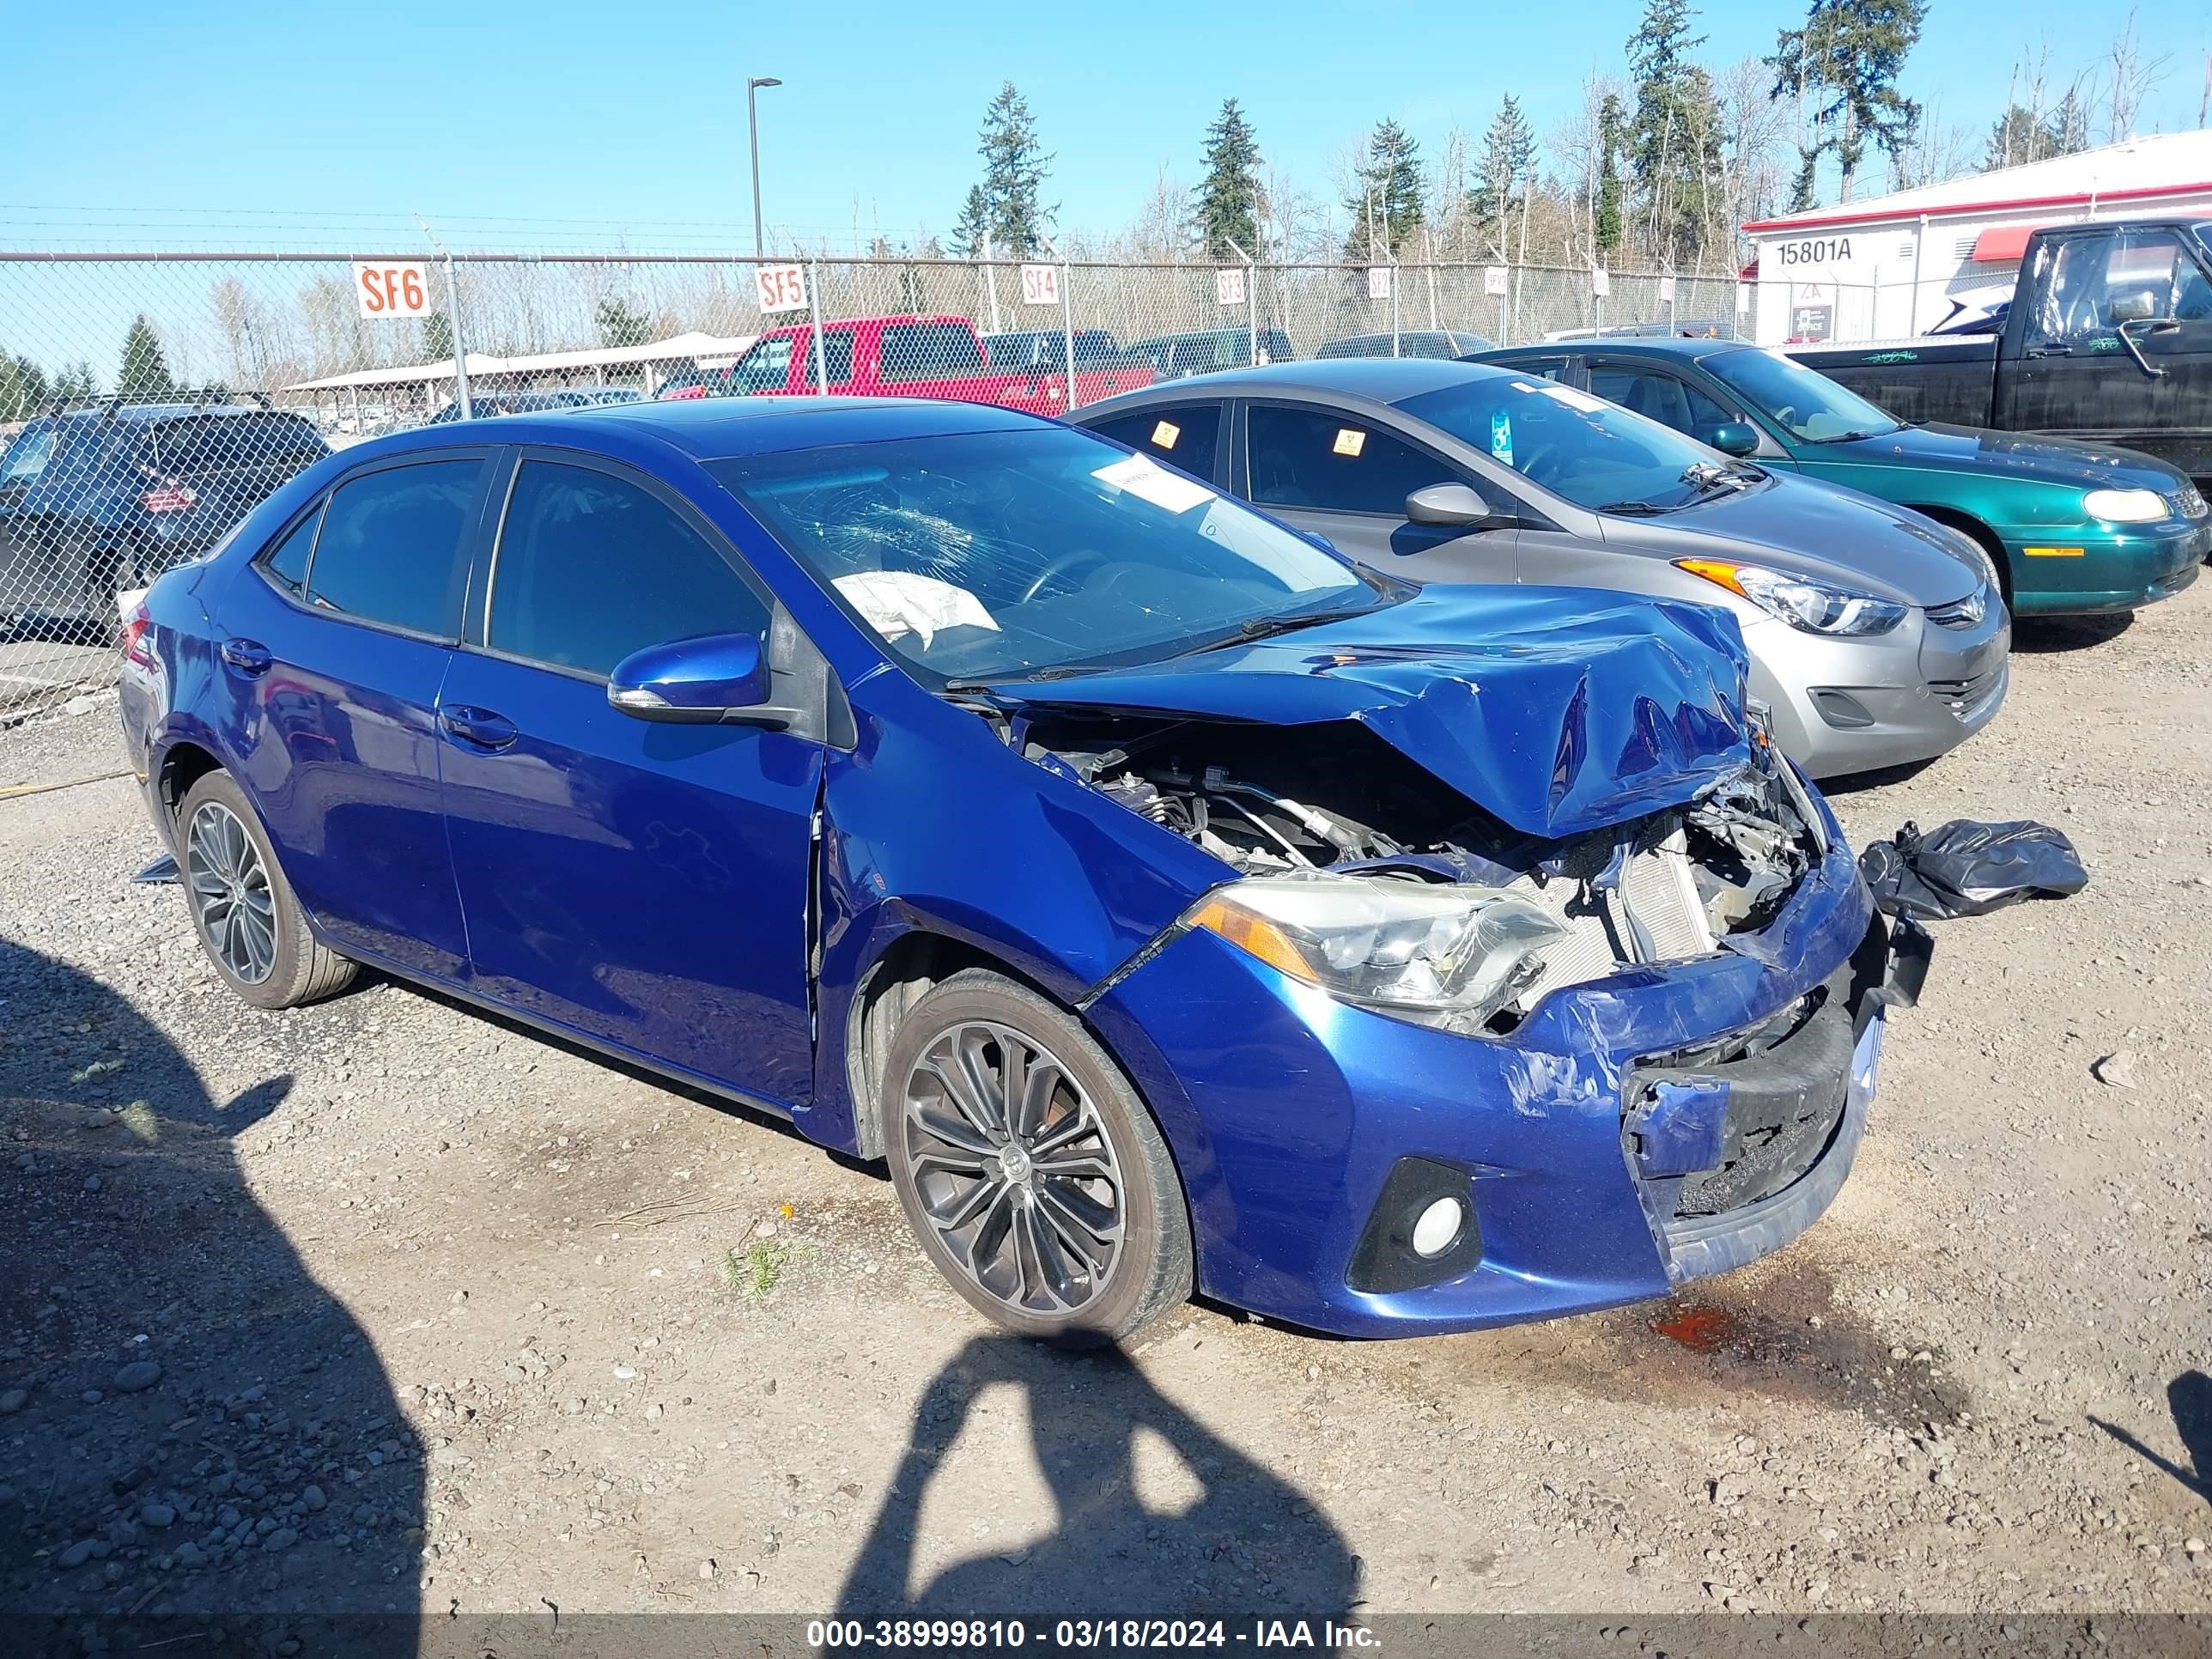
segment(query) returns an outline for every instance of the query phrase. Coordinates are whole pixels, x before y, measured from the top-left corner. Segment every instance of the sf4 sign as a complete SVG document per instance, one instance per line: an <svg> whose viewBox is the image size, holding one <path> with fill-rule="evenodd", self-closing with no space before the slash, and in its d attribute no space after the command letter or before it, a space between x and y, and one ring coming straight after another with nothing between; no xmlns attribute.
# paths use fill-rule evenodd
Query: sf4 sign
<svg viewBox="0 0 2212 1659"><path fill-rule="evenodd" d="M424 266L421 264L355 262L352 265L353 284L361 316L372 319L425 316L431 311L430 288Z"/></svg>
<svg viewBox="0 0 2212 1659"><path fill-rule="evenodd" d="M803 268L796 264L756 266L755 270L759 309L765 314L806 308L808 303Z"/></svg>
<svg viewBox="0 0 2212 1659"><path fill-rule="evenodd" d="M1054 265L1043 264L1024 264L1020 270L1024 304L1056 306L1060 302L1059 269Z"/></svg>

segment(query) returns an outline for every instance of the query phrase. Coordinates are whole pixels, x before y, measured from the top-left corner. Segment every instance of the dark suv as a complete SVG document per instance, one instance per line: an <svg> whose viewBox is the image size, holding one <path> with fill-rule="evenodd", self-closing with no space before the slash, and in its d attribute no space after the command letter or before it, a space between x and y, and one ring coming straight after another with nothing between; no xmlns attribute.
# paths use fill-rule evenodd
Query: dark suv
<svg viewBox="0 0 2212 1659"><path fill-rule="evenodd" d="M257 406L222 403L113 404L29 421L0 457L0 617L65 619L100 629L112 623L115 592L147 583L165 568L208 550L253 507L301 470L331 452L313 426L299 416Z"/></svg>

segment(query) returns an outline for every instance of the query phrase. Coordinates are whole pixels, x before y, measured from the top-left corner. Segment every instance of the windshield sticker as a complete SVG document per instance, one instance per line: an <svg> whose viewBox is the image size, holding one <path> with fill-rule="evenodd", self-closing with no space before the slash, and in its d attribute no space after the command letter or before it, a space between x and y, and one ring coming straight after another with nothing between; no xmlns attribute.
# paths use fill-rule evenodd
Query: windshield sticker
<svg viewBox="0 0 2212 1659"><path fill-rule="evenodd" d="M1176 515L1217 499L1214 492L1194 481L1161 467L1143 455L1133 455L1094 471L1091 476L1104 484L1133 495Z"/></svg>
<svg viewBox="0 0 2212 1659"><path fill-rule="evenodd" d="M973 592L939 579L915 573L889 570L858 573L836 578L832 585L887 644L909 633L919 637L924 650L928 649L937 631L960 626L973 626L995 632L1000 628Z"/></svg>
<svg viewBox="0 0 2212 1659"><path fill-rule="evenodd" d="M1495 459L1510 467L1513 463L1512 432L1510 416L1502 409L1492 413L1490 452Z"/></svg>
<svg viewBox="0 0 2212 1659"><path fill-rule="evenodd" d="M1180 435L1180 427L1163 419L1157 423L1151 434L1151 441L1153 447L1172 451Z"/></svg>
<svg viewBox="0 0 2212 1659"><path fill-rule="evenodd" d="M1540 389L1555 400L1583 413L1591 414L1604 412L1608 407L1604 400L1590 396L1574 388L1547 381Z"/></svg>
<svg viewBox="0 0 2212 1659"><path fill-rule="evenodd" d="M1337 430L1333 446L1334 453L1356 459L1362 453L1367 434L1364 430L1346 428Z"/></svg>

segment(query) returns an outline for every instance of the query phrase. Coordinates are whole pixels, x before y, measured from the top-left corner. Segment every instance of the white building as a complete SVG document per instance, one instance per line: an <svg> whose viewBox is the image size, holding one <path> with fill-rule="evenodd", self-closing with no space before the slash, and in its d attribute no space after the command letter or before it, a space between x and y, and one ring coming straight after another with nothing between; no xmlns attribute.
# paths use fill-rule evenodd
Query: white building
<svg viewBox="0 0 2212 1659"><path fill-rule="evenodd" d="M2212 129L2147 137L1864 200L1747 223L1742 228L1757 248L1748 299L1752 337L1765 344L1824 338L1848 342L1908 337L1944 319L1960 296L2012 285L2027 235L2039 224L2175 211L2212 216Z"/></svg>

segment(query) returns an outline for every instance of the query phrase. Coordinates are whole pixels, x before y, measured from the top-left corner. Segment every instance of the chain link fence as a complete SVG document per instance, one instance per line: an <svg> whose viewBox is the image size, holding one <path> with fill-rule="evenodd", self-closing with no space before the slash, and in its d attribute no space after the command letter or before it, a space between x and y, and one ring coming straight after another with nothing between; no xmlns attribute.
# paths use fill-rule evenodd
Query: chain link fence
<svg viewBox="0 0 2212 1659"><path fill-rule="evenodd" d="M0 252L0 709L50 699L112 677L118 595L213 546L258 502L321 455L380 434L426 423L638 399L829 391L975 398L1052 414L1151 381L1245 364L1322 356L1443 356L1598 329L1748 331L1749 294L1731 277L1612 273L1602 295L1582 268L1464 264L1345 265L1030 264L910 258L759 259L682 254L402 255Z"/></svg>

